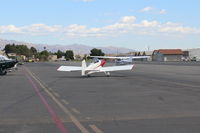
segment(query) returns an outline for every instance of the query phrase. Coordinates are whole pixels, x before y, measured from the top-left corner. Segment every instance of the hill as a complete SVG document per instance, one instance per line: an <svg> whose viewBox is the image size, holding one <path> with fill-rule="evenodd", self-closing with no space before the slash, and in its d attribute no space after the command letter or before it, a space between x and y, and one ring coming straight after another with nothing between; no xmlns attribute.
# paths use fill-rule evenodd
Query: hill
<svg viewBox="0 0 200 133"><path fill-rule="evenodd" d="M57 44L53 45L45 44L35 44L31 43L23 42L12 40L10 40L0 39L0 49L2 49L4 48L6 44L13 44L13 43L17 45L27 45L29 47L33 46L34 47L38 50L41 51L44 49L44 46L48 51L55 52L58 50L64 51L67 50L73 50L75 54L89 54L91 49L95 48L91 46L79 44L65 45L61 45ZM94 47L96 48L102 49L103 52L107 54L125 53L136 51L132 49L117 47L109 46L107 47Z"/></svg>

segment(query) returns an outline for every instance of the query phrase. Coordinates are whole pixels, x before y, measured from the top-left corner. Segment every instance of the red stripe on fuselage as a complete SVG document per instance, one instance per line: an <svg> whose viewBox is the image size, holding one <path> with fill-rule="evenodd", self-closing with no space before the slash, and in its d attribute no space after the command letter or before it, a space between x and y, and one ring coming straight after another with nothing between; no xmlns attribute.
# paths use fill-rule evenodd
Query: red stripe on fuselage
<svg viewBox="0 0 200 133"><path fill-rule="evenodd" d="M106 61L105 60L101 60L101 62L100 66L104 67L103 66L105 65Z"/></svg>
<svg viewBox="0 0 200 133"><path fill-rule="evenodd" d="M106 61L104 60L100 60L101 64L100 62L100 66L99 64L96 68L93 69L96 69L101 66L102 67L105 65Z"/></svg>

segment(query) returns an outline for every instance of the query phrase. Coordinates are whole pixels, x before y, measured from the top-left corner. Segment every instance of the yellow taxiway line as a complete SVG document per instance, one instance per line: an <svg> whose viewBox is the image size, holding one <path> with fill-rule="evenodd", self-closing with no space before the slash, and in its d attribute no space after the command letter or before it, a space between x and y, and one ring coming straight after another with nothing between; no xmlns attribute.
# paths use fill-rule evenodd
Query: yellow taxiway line
<svg viewBox="0 0 200 133"><path fill-rule="evenodd" d="M29 71L27 67L26 69L27 71L34 80L35 78L35 80L44 90L52 99L63 111L64 112L68 115L72 122L79 128L82 133L89 133L89 131L79 122L77 118L73 115L72 114L57 98L49 91L47 87L46 87L34 76L30 70Z"/></svg>
<svg viewBox="0 0 200 133"><path fill-rule="evenodd" d="M103 131L102 131L94 125L89 125L90 128L96 133L103 133Z"/></svg>

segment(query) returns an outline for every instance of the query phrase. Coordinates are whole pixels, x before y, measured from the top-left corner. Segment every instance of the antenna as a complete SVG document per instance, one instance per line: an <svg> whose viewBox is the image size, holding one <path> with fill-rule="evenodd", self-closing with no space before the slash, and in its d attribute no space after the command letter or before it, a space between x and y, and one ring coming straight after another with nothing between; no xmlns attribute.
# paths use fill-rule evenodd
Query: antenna
<svg viewBox="0 0 200 133"><path fill-rule="evenodd" d="M147 50L150 51L150 46L149 47L148 45Z"/></svg>

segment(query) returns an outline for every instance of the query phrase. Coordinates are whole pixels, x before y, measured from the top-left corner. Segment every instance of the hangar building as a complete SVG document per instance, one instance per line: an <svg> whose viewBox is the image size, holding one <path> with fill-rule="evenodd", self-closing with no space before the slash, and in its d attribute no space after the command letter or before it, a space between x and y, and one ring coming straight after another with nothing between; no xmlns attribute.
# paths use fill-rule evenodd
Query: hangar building
<svg viewBox="0 0 200 133"><path fill-rule="evenodd" d="M152 60L155 61L182 61L183 55L183 51L180 49L160 49L158 50L154 50L152 56Z"/></svg>

